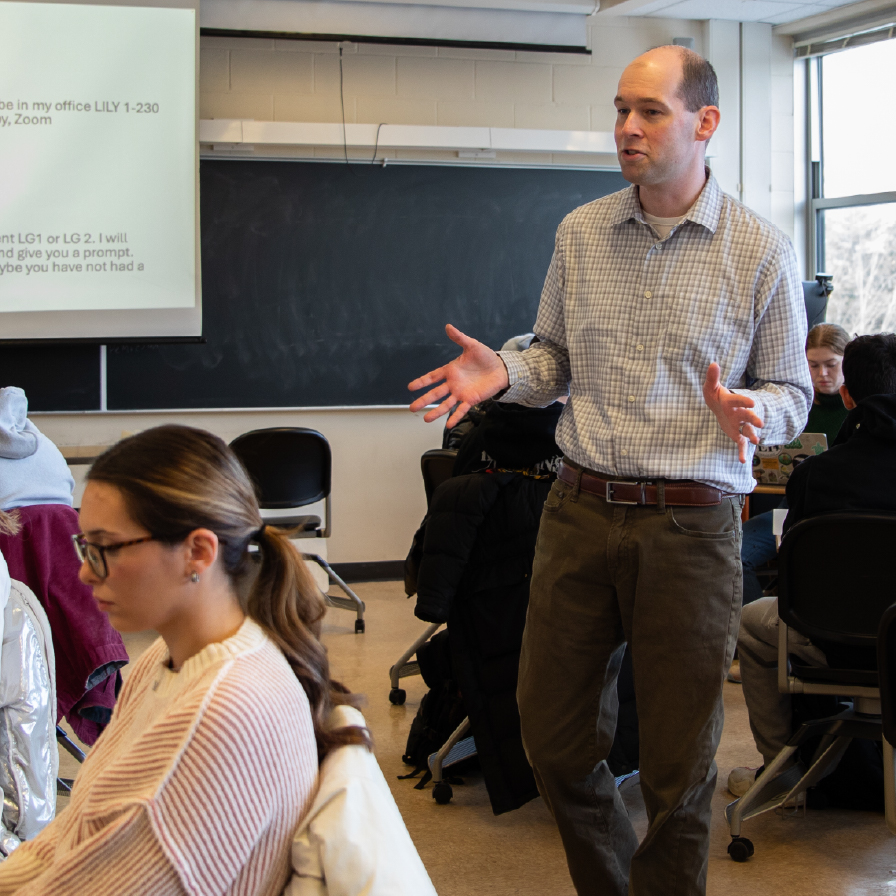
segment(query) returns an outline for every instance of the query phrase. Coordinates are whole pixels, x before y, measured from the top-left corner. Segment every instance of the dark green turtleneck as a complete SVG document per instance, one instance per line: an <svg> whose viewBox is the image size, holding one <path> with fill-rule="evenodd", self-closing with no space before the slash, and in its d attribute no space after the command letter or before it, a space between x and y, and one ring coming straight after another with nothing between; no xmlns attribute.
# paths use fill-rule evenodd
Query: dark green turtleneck
<svg viewBox="0 0 896 896"><path fill-rule="evenodd" d="M827 395L815 392L815 398L804 431L811 433L823 433L827 434L828 447L830 447L838 433L840 428L848 413L839 394Z"/></svg>

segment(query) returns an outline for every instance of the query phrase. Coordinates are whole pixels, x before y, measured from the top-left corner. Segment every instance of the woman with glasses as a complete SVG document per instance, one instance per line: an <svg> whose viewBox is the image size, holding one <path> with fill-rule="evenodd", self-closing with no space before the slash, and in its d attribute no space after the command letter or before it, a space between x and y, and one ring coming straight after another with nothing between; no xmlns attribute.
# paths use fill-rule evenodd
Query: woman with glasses
<svg viewBox="0 0 896 896"><path fill-rule="evenodd" d="M22 845L0 867L0 893L181 894L280 894L288 877L291 836L313 797L319 760L336 745L368 742L363 728L323 729L331 706L351 701L345 689L330 679L325 651L316 636L324 604L297 551L282 532L263 525L251 482L228 446L210 433L181 426L162 426L124 440L100 457L88 473L75 549L81 561L80 578L91 587L97 604L119 632L153 629L162 636L135 665L126 682L111 723L89 755L73 788L69 807L35 839Z"/></svg>

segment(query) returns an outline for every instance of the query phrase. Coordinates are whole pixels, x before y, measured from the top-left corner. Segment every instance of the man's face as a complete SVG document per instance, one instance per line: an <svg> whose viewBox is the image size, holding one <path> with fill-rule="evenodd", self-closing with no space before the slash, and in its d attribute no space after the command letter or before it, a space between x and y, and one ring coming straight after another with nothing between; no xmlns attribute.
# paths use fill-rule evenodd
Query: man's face
<svg viewBox="0 0 896 896"><path fill-rule="evenodd" d="M622 174L629 182L643 186L675 185L688 177L698 159L703 157L703 142L695 139L701 117L700 112L689 112L677 94L681 76L681 60L676 52L660 49L644 54L626 68L620 80L615 104L617 111L615 138Z"/></svg>

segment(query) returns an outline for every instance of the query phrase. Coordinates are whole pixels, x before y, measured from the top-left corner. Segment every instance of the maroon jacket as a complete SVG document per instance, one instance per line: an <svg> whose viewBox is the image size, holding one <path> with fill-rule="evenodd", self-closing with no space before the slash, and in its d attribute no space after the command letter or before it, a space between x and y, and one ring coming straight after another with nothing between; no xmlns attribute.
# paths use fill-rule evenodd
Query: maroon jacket
<svg viewBox="0 0 896 896"><path fill-rule="evenodd" d="M56 664L57 718L66 717L77 735L86 744L92 744L105 727L115 703L120 674L117 670L130 660L120 634L112 628L107 618L97 607L90 589L78 579L79 564L71 542L71 535L79 531L78 514L66 505L44 504L18 508L15 512L23 525L17 536L0 535L0 552L6 560L11 578L22 581L34 592L46 612L52 633ZM100 682L88 688L89 680L103 675L98 669L107 672Z"/></svg>

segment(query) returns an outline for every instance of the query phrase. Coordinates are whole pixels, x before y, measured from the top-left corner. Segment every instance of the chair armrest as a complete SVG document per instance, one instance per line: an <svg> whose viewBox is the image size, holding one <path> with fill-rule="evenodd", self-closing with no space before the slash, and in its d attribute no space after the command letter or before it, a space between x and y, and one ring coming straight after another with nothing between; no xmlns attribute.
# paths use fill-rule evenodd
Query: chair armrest
<svg viewBox="0 0 896 896"><path fill-rule="evenodd" d="M788 627L779 616L778 625L778 686L779 692L784 694L792 692L792 683L789 674L790 669L788 647Z"/></svg>

